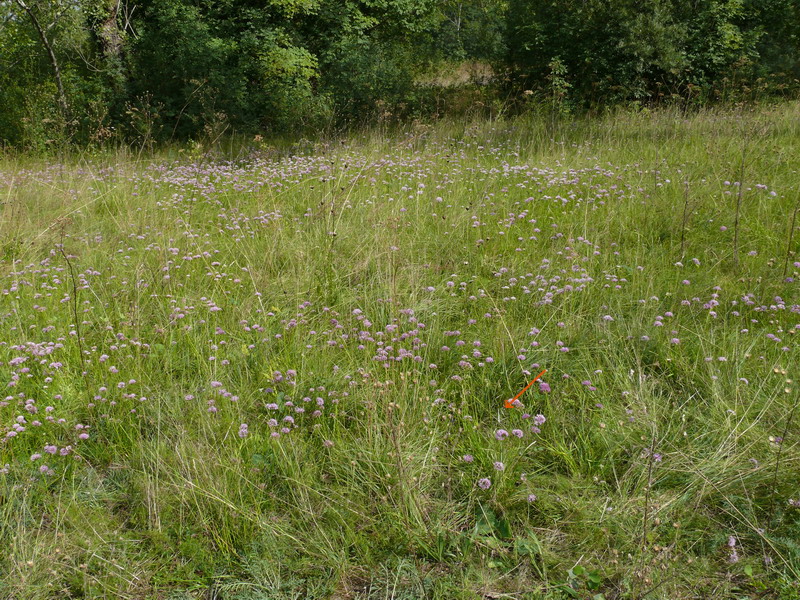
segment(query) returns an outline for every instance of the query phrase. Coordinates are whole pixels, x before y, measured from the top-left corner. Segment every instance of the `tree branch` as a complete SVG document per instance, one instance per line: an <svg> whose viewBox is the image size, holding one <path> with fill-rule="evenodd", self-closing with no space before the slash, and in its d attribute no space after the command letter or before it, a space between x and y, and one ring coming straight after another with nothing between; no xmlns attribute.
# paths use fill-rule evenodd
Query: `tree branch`
<svg viewBox="0 0 800 600"><path fill-rule="evenodd" d="M42 43L46 50L53 70L57 86L59 107L65 120L69 122L71 118L69 105L62 81L60 67L51 43L47 36L47 32L41 25L33 10L26 4L24 0L15 0L16 4L27 14L33 26L36 30Z"/></svg>

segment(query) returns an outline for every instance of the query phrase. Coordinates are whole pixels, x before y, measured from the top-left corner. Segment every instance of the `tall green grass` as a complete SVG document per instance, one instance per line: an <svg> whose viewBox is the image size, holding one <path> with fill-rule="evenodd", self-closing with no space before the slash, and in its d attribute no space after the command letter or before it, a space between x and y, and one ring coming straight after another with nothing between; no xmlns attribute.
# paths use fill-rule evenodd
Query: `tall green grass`
<svg viewBox="0 0 800 600"><path fill-rule="evenodd" d="M44 163L18 156L0 161L0 369L4 383L21 374L0 412L0 433L10 432L17 416L40 420L51 403L65 426L30 426L0 447L0 548L0 596L7 598L629 598L795 598L798 593L800 510L788 502L799 497L797 388L798 238L789 241L791 215L800 200L800 104L684 112L625 112L558 122L544 118L422 124L281 148L230 148L206 154L197 149L146 156L124 150ZM380 330L393 321L427 345L412 350L423 359L384 366L353 340L359 329ZM280 392L280 401L325 398L325 414L316 421L304 413L292 433L273 439L265 407ZM21 344L60 339L60 370L27 362L28 374L9 364ZM549 394L532 387L522 398L524 409L502 407L539 369L548 369ZM231 163L207 184L189 182L196 174L159 175L159 168L213 169ZM555 293L550 304L537 302L585 268L585 290ZM75 446L69 457L29 459L49 443ZM476 349L495 361L466 369L456 363ZM297 370L296 385L272 384L273 373ZM494 431L520 427L526 437L496 441ZM112 385L131 379L135 397L126 399ZM536 435L522 412L547 417ZM248 191L235 186L246 181L281 182ZM77 441L75 423L89 424L90 439ZM35 399L39 413L26 412L20 391ZM540 273L560 280L520 287ZM212 380L239 398L234 401L214 393ZM118 399L113 408L94 395ZM38 471L50 459L52 475Z"/></svg>

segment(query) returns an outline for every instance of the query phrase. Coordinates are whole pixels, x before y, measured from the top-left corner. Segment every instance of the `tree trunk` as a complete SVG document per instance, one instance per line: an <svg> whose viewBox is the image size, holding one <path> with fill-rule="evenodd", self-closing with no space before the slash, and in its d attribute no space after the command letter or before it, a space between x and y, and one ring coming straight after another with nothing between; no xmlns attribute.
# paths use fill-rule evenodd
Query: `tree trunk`
<svg viewBox="0 0 800 600"><path fill-rule="evenodd" d="M70 108L64 88L61 76L60 68L55 53L44 29L32 9L22 0L15 0L18 5L26 12L38 34L42 43L46 50L53 70L57 86L59 107L64 118L67 123L71 120Z"/></svg>
<svg viewBox="0 0 800 600"><path fill-rule="evenodd" d="M117 62L121 59L122 53L123 39L118 24L119 0L103 0L103 14L96 29L97 34L103 55L109 62Z"/></svg>

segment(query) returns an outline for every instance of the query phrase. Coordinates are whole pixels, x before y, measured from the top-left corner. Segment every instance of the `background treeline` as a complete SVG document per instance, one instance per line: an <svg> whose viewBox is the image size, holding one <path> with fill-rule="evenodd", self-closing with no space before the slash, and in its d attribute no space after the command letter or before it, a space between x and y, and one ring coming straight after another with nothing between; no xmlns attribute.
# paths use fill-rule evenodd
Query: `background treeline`
<svg viewBox="0 0 800 600"><path fill-rule="evenodd" d="M38 151L57 144L152 143L167 140L213 138L232 133L297 133L322 127L456 112L481 107L488 110L533 104L562 112L619 103L702 103L795 92L800 78L800 0L0 0L0 144Z"/></svg>

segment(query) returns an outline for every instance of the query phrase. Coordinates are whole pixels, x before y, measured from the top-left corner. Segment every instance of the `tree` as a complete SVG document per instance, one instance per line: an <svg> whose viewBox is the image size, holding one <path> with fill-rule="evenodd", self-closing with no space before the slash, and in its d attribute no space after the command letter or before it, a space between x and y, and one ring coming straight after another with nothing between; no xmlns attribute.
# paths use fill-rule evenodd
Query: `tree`
<svg viewBox="0 0 800 600"><path fill-rule="evenodd" d="M23 0L15 0L16 4L28 18L39 37L48 57L53 73L58 91L58 103L65 122L69 122L71 118L70 105L64 87L59 64L53 45L49 37L49 32L56 26L67 11L74 7L68 3L58 2L49 15L45 15L40 3L29 5ZM41 20L43 15L46 20Z"/></svg>
<svg viewBox="0 0 800 600"><path fill-rule="evenodd" d="M635 99L656 100L665 95L682 95L690 89L710 90L734 74L753 78L784 70L797 72L799 22L797 0L573 0L512 0L509 7L507 37L509 62L523 84L535 87L546 80L549 66L555 59L564 65L577 99L590 103Z"/></svg>

